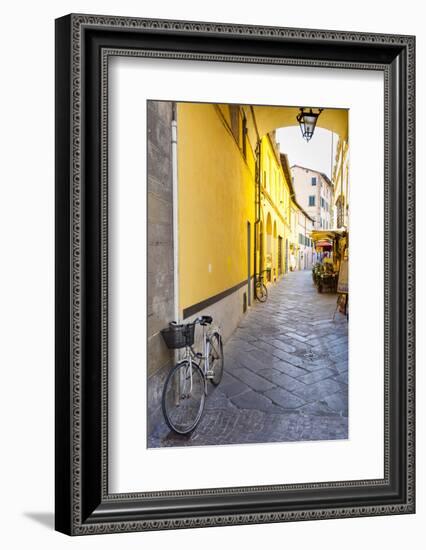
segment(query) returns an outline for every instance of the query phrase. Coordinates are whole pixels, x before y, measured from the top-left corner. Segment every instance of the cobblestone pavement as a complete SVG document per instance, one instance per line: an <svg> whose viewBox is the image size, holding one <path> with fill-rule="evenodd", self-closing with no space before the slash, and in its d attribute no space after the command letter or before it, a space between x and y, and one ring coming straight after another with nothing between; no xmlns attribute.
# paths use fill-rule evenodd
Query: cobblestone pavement
<svg viewBox="0 0 426 550"><path fill-rule="evenodd" d="M221 384L215 388L210 384L203 417L194 432L188 436L180 436L169 431L163 419L159 418L148 442L148 447L173 446L189 446L288 441L346 439L348 435L348 342L346 317L339 313L333 318L337 295L327 293L319 294L313 285L310 271L295 271L270 288L267 303L255 303L224 347L225 367Z"/></svg>

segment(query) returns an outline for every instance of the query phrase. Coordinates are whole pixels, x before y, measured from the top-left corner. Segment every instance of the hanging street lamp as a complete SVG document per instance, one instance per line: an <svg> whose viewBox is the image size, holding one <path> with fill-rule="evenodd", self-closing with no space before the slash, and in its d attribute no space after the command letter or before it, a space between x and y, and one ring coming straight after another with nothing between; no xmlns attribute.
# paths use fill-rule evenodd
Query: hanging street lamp
<svg viewBox="0 0 426 550"><path fill-rule="evenodd" d="M317 121L320 114L324 109L320 108L315 113L312 108L309 108L309 111L302 106L299 113L296 118L300 126L303 137L308 143L313 136Z"/></svg>

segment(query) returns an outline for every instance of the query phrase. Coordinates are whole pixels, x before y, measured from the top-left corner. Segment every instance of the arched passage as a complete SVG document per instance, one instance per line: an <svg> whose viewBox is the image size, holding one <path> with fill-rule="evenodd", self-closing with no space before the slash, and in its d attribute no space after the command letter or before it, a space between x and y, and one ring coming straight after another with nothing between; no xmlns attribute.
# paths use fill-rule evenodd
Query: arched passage
<svg viewBox="0 0 426 550"><path fill-rule="evenodd" d="M299 113L299 107L289 107L259 106L253 106L253 112L256 119L257 130L260 138L278 128L293 126L299 126L296 118ZM348 141L348 118L346 109L324 108L317 120L317 127L323 128L338 134L342 141Z"/></svg>
<svg viewBox="0 0 426 550"><path fill-rule="evenodd" d="M269 173L270 162L267 156L263 157L261 163L260 144L268 134L273 134L277 129L293 127L298 130L299 125L297 119L301 107L310 108L318 108L318 105L303 105L291 107L285 106L264 106L254 105L245 107L246 121L250 122L246 127L246 135L251 143L257 143L256 154L256 161L257 165L256 172L257 200L256 198L257 218L255 223L259 225L262 215L261 200L262 188L263 184L267 194L271 194L270 184L272 180L265 175ZM317 121L317 128L326 130L338 136L338 141L341 145L341 151L348 144L348 110L324 107ZM277 236L272 238L278 242L271 242L270 233L264 224L263 238L255 241L256 258L259 258L259 271L265 270L268 262L267 254L274 255L273 261L276 268L276 274L280 272L277 258L280 248ZM288 270L290 249L295 246L288 238L288 234L280 236L282 240L281 263L281 272ZM331 147L331 156L333 158L333 141ZM331 157L329 163L333 164L333 159ZM292 174L287 174L289 180ZM254 235L260 235L257 230ZM265 225L267 220L263 218Z"/></svg>

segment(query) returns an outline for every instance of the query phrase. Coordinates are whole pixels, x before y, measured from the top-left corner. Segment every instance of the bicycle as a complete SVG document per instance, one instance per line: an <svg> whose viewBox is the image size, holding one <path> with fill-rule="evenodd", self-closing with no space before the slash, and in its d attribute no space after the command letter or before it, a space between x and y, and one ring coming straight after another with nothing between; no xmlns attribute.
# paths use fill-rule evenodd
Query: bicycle
<svg viewBox="0 0 426 550"><path fill-rule="evenodd" d="M256 298L261 302L265 302L267 300L268 294L267 288L263 281L265 276L261 275L267 270L263 270L260 274L256 276L255 293Z"/></svg>
<svg viewBox="0 0 426 550"><path fill-rule="evenodd" d="M224 362L222 338L217 328L206 329L213 321L212 317L207 315L196 318L192 323L183 324L169 323L169 328L160 331L169 349L178 349L185 348L184 356L173 368L168 375L163 389L162 400L162 408L165 420L170 429L179 434L189 434L195 429L201 418L207 394L208 379L216 386L220 383L223 373ZM203 327L202 346L202 352L195 351L193 347L194 342L195 328L197 324Z"/></svg>

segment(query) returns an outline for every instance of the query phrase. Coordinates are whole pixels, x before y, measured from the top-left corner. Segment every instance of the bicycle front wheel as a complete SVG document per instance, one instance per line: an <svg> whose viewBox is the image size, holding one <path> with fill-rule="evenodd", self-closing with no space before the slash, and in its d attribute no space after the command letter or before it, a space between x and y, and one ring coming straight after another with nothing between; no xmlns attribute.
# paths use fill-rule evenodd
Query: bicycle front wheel
<svg viewBox="0 0 426 550"><path fill-rule="evenodd" d="M170 429L179 434L187 434L194 430L200 419L203 411L205 399L205 391L204 376L197 364L193 362L185 361L176 365L171 371L168 376L163 390L162 403L163 412L166 422Z"/></svg>
<svg viewBox="0 0 426 550"><path fill-rule="evenodd" d="M214 332L209 338L209 370L212 374L210 378L211 382L215 385L219 384L222 378L224 363L223 345L221 336L218 332Z"/></svg>

